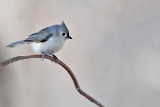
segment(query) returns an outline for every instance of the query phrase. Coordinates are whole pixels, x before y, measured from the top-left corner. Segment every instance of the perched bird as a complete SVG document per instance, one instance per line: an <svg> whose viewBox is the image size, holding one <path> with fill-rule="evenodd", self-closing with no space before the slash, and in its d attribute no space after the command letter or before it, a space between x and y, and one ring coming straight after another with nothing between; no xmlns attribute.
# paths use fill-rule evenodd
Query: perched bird
<svg viewBox="0 0 160 107"><path fill-rule="evenodd" d="M54 54L59 51L63 47L64 43L67 39L71 39L73 38L69 35L69 31L67 27L63 21L62 22L60 25L53 25L49 27L43 29L38 32L31 35L27 38L27 39L11 43L6 47L13 48L18 45L21 44L26 44L24 43L31 44L32 48L35 52L35 53L39 53L42 54L42 59L44 59L46 55L50 55L56 59L56 63L58 60L58 59Z"/></svg>

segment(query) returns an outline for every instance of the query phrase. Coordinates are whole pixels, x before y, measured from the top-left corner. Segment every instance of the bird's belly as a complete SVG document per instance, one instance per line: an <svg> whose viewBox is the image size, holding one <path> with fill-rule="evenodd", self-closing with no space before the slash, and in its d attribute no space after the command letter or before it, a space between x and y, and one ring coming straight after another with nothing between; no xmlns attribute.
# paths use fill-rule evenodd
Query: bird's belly
<svg viewBox="0 0 160 107"><path fill-rule="evenodd" d="M50 55L55 53L61 49L62 49L63 45L64 45L64 41L60 40L55 40L52 38L47 41L42 43L32 43L32 46L33 50L37 53L42 53L43 52Z"/></svg>

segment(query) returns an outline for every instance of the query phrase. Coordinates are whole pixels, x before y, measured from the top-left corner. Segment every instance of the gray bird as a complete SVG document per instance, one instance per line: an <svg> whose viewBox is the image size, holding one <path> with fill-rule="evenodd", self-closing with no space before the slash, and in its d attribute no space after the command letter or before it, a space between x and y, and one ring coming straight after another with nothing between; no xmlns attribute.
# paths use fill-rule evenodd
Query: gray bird
<svg viewBox="0 0 160 107"><path fill-rule="evenodd" d="M64 43L67 39L72 39L71 35L70 37L69 35L69 31L67 27L63 21L62 22L60 25L53 25L49 27L43 29L38 32L31 35L27 38L27 39L11 43L6 47L13 48L18 45L21 44L26 44L24 43L31 44L32 48L35 52L35 53L39 53L42 54L42 59L45 58L46 55L50 55L56 59L57 62L58 60L58 59L54 54L59 51L63 47Z"/></svg>

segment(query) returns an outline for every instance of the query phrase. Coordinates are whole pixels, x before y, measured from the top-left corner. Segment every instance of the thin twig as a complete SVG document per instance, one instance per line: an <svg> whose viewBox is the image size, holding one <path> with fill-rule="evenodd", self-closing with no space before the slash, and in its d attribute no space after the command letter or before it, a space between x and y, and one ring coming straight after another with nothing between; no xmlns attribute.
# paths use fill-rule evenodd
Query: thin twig
<svg viewBox="0 0 160 107"><path fill-rule="evenodd" d="M81 89L75 76L69 67L61 61L59 59L57 63L60 65L68 72L72 79L74 83L75 87L78 92L89 100L94 103L100 107L106 107L100 103L100 102L96 100L92 97L86 93ZM13 63L13 62L25 59L34 58L42 58L42 55L23 55L25 56L20 56L14 57L5 61L1 63L0 64L0 68L1 68L8 65L9 64ZM55 62L56 60L54 58L50 56L46 56L45 58Z"/></svg>

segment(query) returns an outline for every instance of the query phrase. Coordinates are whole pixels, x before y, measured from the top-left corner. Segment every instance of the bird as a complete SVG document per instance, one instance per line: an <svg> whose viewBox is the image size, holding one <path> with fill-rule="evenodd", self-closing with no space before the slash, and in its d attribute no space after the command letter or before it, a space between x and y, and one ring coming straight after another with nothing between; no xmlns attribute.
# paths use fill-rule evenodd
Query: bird
<svg viewBox="0 0 160 107"><path fill-rule="evenodd" d="M59 59L58 59L54 54L60 50L61 50L64 45L64 44L67 39L71 39L73 38L69 35L69 31L66 25L65 24L63 20L61 24L59 24L53 25L49 27L47 27L43 29L36 33L34 33L28 36L29 37L23 40L14 42L6 46L6 47L13 48L17 46L17 45L24 44L31 44L32 48L35 53L42 54L42 59L43 59L47 56L45 55L53 56L51 57L55 58L55 59L57 63Z"/></svg>

